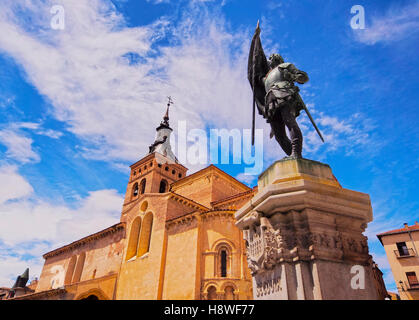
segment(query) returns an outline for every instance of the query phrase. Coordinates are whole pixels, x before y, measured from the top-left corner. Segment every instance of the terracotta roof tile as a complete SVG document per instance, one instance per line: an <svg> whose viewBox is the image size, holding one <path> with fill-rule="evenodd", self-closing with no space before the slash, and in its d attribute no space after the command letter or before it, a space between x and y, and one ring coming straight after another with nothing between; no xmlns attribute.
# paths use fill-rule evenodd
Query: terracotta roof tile
<svg viewBox="0 0 419 320"><path fill-rule="evenodd" d="M398 229L396 229L389 231L378 234L377 236L389 235L390 234L401 233L409 231L419 231L419 225L414 225L412 226L405 227Z"/></svg>
<svg viewBox="0 0 419 320"><path fill-rule="evenodd" d="M404 233L410 231L419 231L419 224L415 223L417 224L410 226L406 226L402 228L391 230L376 235L382 244L381 237L389 235L396 234Z"/></svg>

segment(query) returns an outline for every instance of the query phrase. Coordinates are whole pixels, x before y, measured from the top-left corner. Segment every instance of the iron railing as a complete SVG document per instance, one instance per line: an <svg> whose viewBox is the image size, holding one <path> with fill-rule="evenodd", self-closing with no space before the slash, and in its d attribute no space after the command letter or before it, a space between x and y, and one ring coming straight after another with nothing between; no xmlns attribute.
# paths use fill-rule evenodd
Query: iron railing
<svg viewBox="0 0 419 320"><path fill-rule="evenodd" d="M411 257L416 256L415 251L411 248L404 248L401 250L394 250L394 252L397 258Z"/></svg>
<svg viewBox="0 0 419 320"><path fill-rule="evenodd" d="M399 284L402 284L402 289L405 290L418 290L419 288L419 281L412 282L404 281L401 283Z"/></svg>

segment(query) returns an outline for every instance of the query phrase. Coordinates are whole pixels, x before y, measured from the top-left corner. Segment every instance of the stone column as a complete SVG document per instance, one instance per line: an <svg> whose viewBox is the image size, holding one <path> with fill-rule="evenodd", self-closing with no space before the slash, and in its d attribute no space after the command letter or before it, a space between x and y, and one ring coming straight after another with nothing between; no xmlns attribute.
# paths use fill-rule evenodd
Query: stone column
<svg viewBox="0 0 419 320"><path fill-rule="evenodd" d="M305 159L286 159L275 162L258 177L258 193L236 213L236 225L242 230L246 241L248 265L253 276L253 299L315 300L328 299L379 299L373 281L371 260L368 249L367 239L363 234L368 222L372 221L372 210L369 195L342 188L328 165L318 162Z"/></svg>

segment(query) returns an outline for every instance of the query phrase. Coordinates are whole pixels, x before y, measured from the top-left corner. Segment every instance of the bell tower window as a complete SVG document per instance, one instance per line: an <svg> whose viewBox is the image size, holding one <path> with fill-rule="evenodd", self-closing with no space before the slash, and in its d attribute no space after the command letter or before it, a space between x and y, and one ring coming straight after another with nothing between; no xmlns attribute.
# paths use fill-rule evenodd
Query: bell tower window
<svg viewBox="0 0 419 320"><path fill-rule="evenodd" d="M140 194L144 194L146 185L146 179L143 179L140 183Z"/></svg>
<svg viewBox="0 0 419 320"><path fill-rule="evenodd" d="M132 192L133 197L136 197L138 194L139 190L138 183L135 183L133 187L133 194Z"/></svg>
<svg viewBox="0 0 419 320"><path fill-rule="evenodd" d="M167 192L168 186L168 182L166 180L162 179L160 183L159 192L159 193L163 193Z"/></svg>

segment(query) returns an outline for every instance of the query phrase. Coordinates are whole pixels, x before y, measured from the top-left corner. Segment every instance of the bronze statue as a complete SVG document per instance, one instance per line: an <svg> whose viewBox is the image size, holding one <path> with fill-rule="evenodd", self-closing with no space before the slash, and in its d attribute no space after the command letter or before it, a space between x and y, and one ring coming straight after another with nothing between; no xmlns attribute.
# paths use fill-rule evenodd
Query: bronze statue
<svg viewBox="0 0 419 320"><path fill-rule="evenodd" d="M291 63L285 63L280 54L272 54L268 61L261 46L259 21L251 43L248 64L248 78L253 91L253 114L252 143L254 143L255 106L256 104L259 112L271 126L271 131L270 138L274 136L286 154L291 157L298 158L302 158L302 154L303 136L296 120L299 115L301 110L305 110L322 141L324 141L322 136L306 107L299 93L299 88L294 83L304 84L309 80L308 76L305 72L298 69ZM285 125L288 129L291 138L286 135Z"/></svg>

